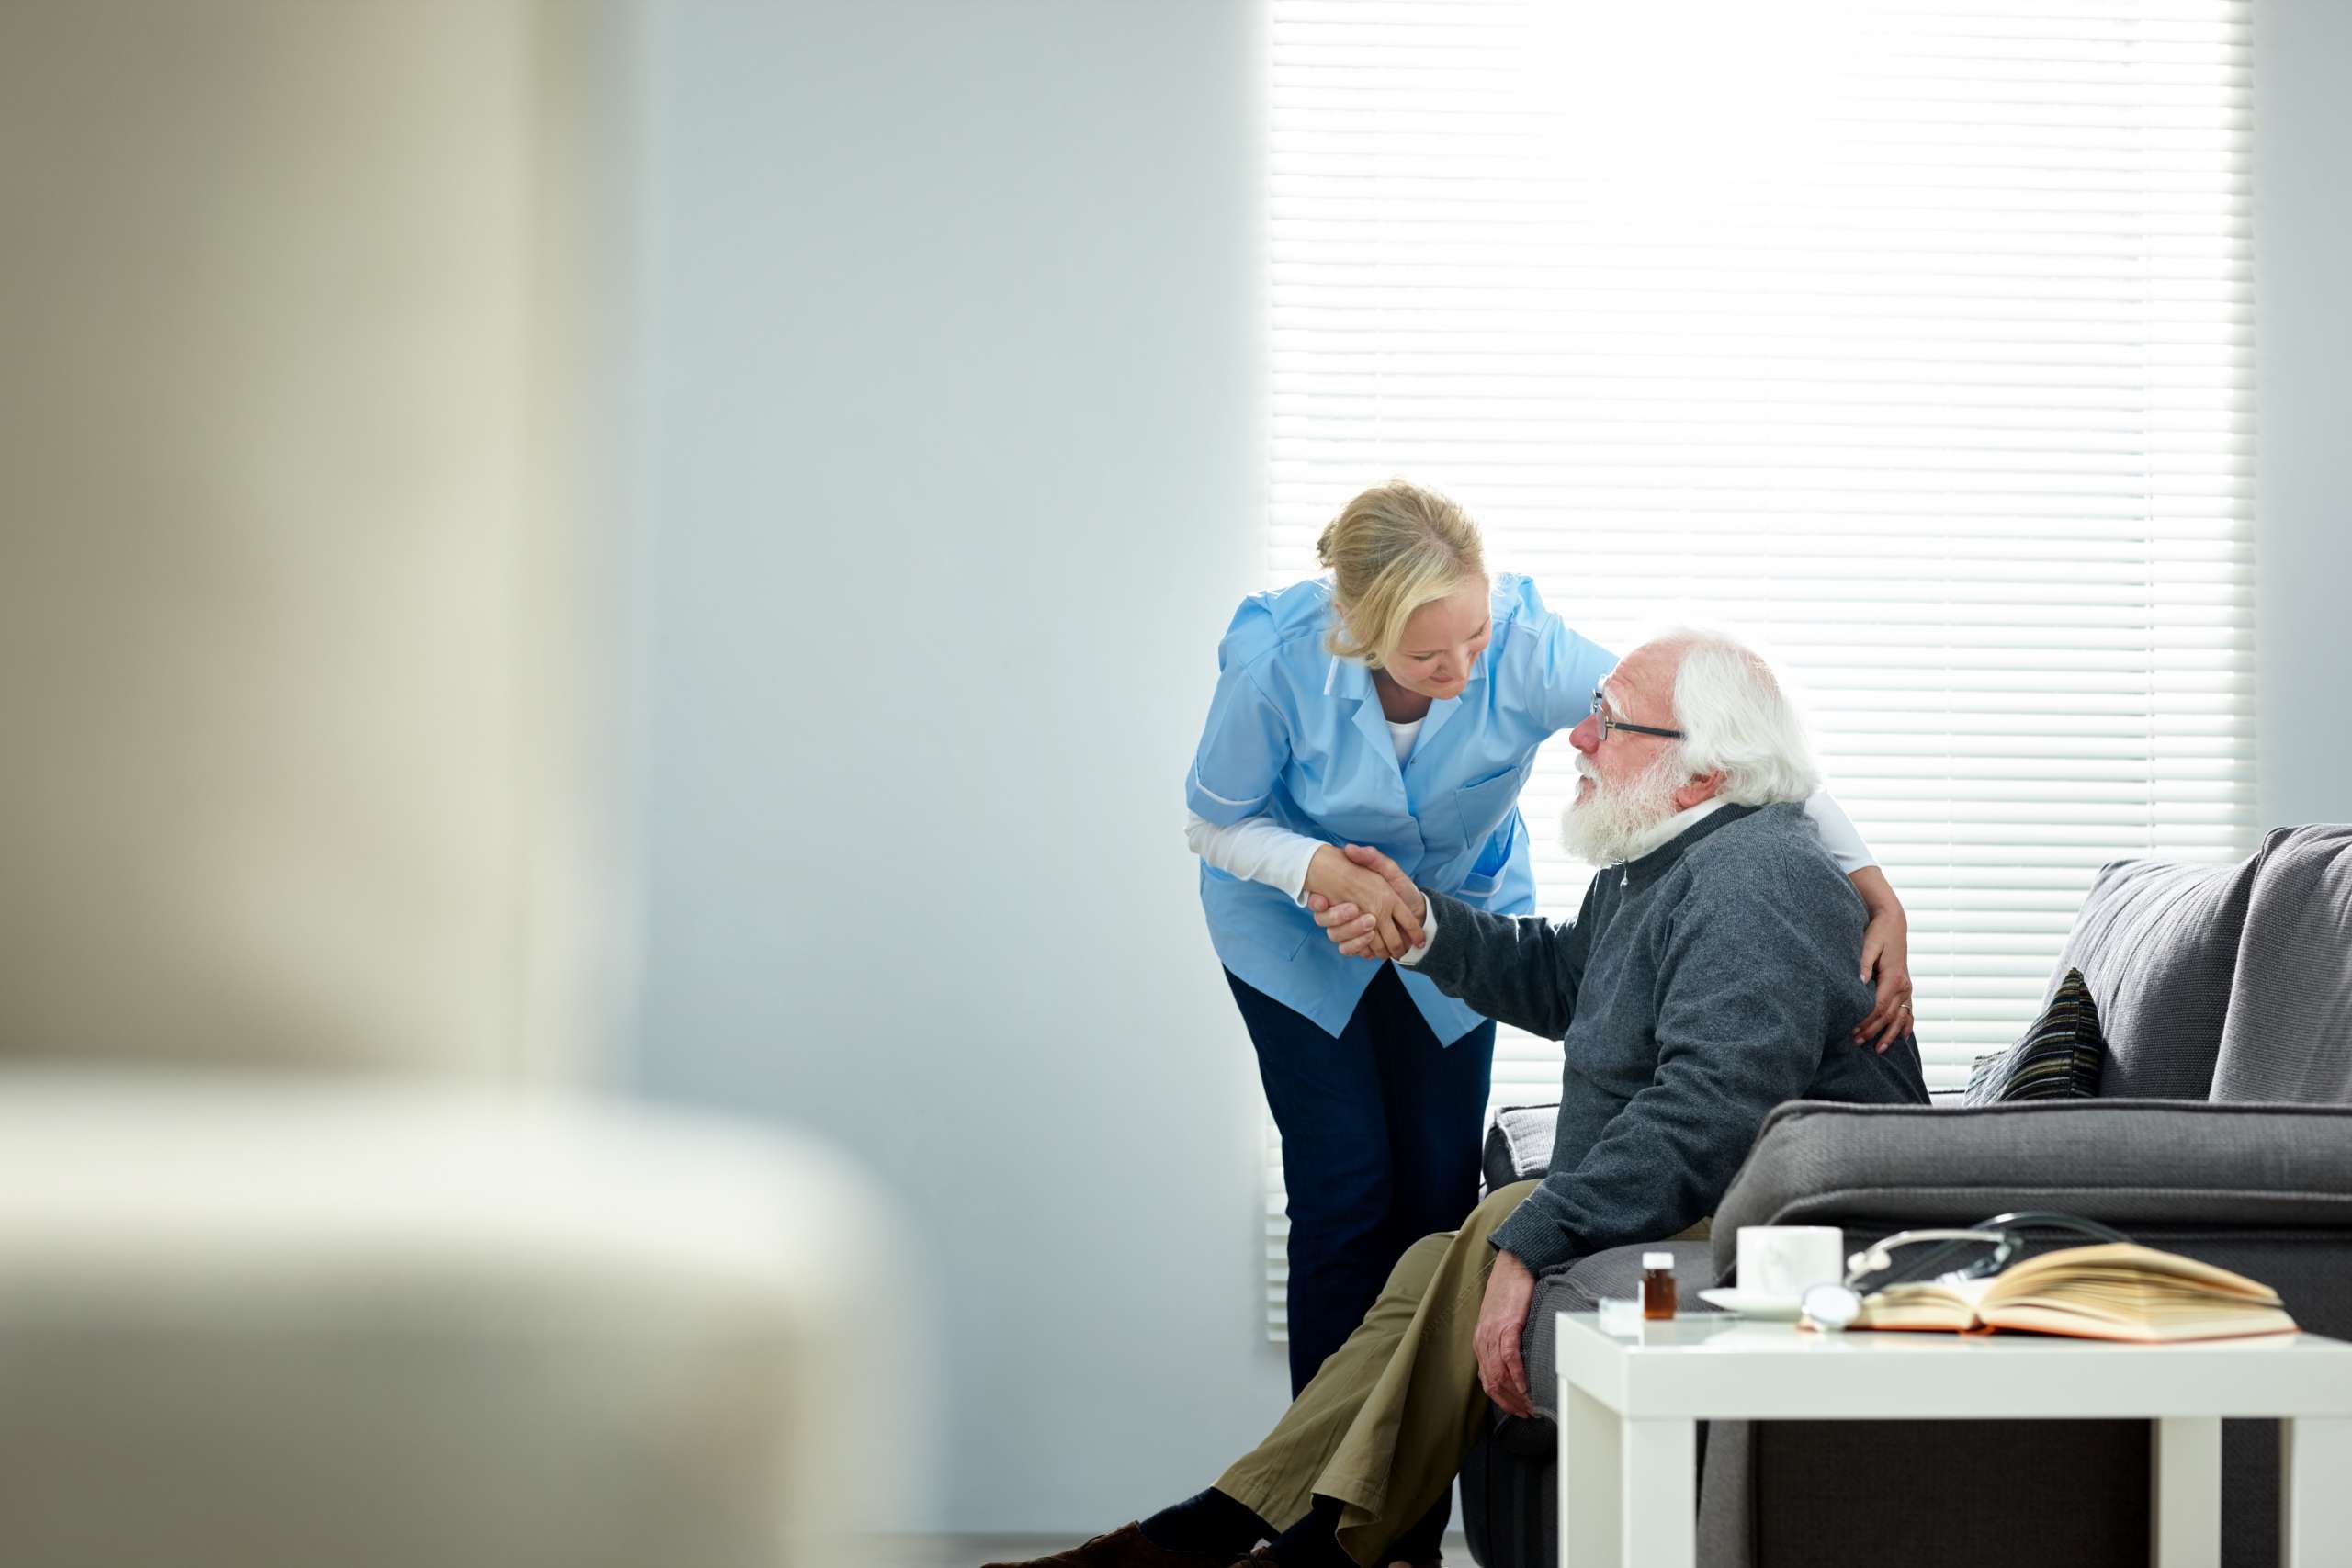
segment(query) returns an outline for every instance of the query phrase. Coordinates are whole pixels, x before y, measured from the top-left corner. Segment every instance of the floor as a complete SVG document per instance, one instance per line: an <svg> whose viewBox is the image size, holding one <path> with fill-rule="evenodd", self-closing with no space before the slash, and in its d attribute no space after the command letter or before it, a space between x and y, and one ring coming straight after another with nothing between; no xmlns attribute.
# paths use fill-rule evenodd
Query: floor
<svg viewBox="0 0 2352 1568"><path fill-rule="evenodd" d="M859 1563L859 1568L976 1568L982 1562L1014 1562L1068 1550L1082 1538L1046 1539L1000 1535L963 1536L935 1535L900 1535L868 1537L875 1550ZM1474 1568L1463 1533L1454 1530L1444 1538L1443 1555L1448 1568Z"/></svg>

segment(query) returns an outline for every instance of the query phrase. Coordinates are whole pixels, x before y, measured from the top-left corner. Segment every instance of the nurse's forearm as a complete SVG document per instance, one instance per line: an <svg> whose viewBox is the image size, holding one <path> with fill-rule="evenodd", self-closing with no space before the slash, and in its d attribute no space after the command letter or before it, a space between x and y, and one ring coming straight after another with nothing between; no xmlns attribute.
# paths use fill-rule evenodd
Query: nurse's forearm
<svg viewBox="0 0 2352 1568"><path fill-rule="evenodd" d="M1874 864L1849 873L1849 878L1861 899L1870 917L1874 919L1883 916L1907 920L1902 905L1881 869Z"/></svg>
<svg viewBox="0 0 2352 1568"><path fill-rule="evenodd" d="M1222 828L1193 813L1187 813L1186 841L1193 852L1216 869L1234 876L1276 887L1295 902L1303 901L1308 867L1316 851L1323 846L1320 840L1293 832L1262 817L1252 817Z"/></svg>

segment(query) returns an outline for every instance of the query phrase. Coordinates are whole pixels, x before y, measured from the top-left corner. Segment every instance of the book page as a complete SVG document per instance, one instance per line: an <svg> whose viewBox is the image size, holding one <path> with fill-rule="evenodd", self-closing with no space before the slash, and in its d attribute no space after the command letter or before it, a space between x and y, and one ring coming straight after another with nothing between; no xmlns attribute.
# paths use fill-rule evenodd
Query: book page
<svg viewBox="0 0 2352 1568"><path fill-rule="evenodd" d="M2150 1343L2165 1343L2296 1331L2297 1325L2282 1310L2233 1299L2218 1307L2211 1298L2203 1308L2143 1315L2087 1310L2077 1303L2043 1297L1999 1303L1986 1307L1985 1320L1990 1326L2053 1335Z"/></svg>
<svg viewBox="0 0 2352 1568"><path fill-rule="evenodd" d="M2199 1300L2245 1300L2276 1306L2279 1299L2270 1288L2229 1270L2199 1260L2134 1244L2102 1244L2052 1251L2020 1262L1991 1282L1990 1301L2018 1299L2064 1288L2071 1296L2078 1287L2104 1294L2124 1290L2184 1292Z"/></svg>
<svg viewBox="0 0 2352 1568"><path fill-rule="evenodd" d="M1854 1328L1965 1330L1979 1325L2060 1335L2158 1342L2294 1330L2275 1292L2256 1281L2211 1264L2133 1244L2105 1244L2061 1249L2029 1259L1989 1280L1896 1283L1869 1296Z"/></svg>
<svg viewBox="0 0 2352 1568"><path fill-rule="evenodd" d="M1892 1285L1865 1298L1862 1312L1851 1326L1858 1328L1891 1328L1912 1327L1965 1329L1977 1322L1979 1304L1994 1281L1987 1279L1951 1282L1918 1281Z"/></svg>

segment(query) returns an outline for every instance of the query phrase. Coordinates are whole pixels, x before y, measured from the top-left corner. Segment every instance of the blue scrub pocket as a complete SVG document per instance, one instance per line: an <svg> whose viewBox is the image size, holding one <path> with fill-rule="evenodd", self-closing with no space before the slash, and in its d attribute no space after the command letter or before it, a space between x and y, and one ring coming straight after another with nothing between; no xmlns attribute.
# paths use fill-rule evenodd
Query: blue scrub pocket
<svg viewBox="0 0 2352 1568"><path fill-rule="evenodd" d="M1455 893L1466 900L1482 900L1494 895L1508 869L1517 841L1521 820L1515 810L1516 790L1521 779L1517 770L1493 779L1463 787L1456 797L1498 790L1499 786L1510 786L1503 796L1500 820L1487 832L1477 856ZM1466 801L1463 807L1466 816L1470 808Z"/></svg>
<svg viewBox="0 0 2352 1568"><path fill-rule="evenodd" d="M1474 872L1498 875L1509 855L1512 835L1502 830L1510 821L1527 770L1515 766L1485 779L1464 784L1453 793L1459 822L1460 842L1465 847L1483 846Z"/></svg>

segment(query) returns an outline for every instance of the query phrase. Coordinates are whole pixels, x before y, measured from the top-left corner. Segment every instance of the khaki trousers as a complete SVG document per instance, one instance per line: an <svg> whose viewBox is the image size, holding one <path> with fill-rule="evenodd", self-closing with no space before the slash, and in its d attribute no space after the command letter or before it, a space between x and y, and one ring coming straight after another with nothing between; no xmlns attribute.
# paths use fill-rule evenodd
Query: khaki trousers
<svg viewBox="0 0 2352 1568"><path fill-rule="evenodd" d="M1338 1542L1352 1560L1368 1566L1450 1486L1486 1417L1488 1403L1479 1380L1472 1339L1494 1258L1487 1238L1538 1183L1530 1179L1497 1190L1482 1201L1458 1231L1425 1236L1404 1253L1363 1323L1324 1364L1262 1443L1229 1468L1214 1484L1280 1529L1306 1517L1317 1494L1342 1504Z"/></svg>
<svg viewBox="0 0 2352 1568"><path fill-rule="evenodd" d="M1489 1409L1471 1342L1495 1256L1487 1237L1540 1182L1526 1180L1498 1189L1478 1204L1459 1230L1425 1236L1404 1253L1363 1323L1325 1363L1263 1441L1219 1477L1214 1486L1281 1530L1307 1516L1317 1495L1343 1505L1336 1533L1342 1551L1366 1568L1451 1485ZM1712 1224L1703 1219L1673 1239L1706 1240Z"/></svg>

